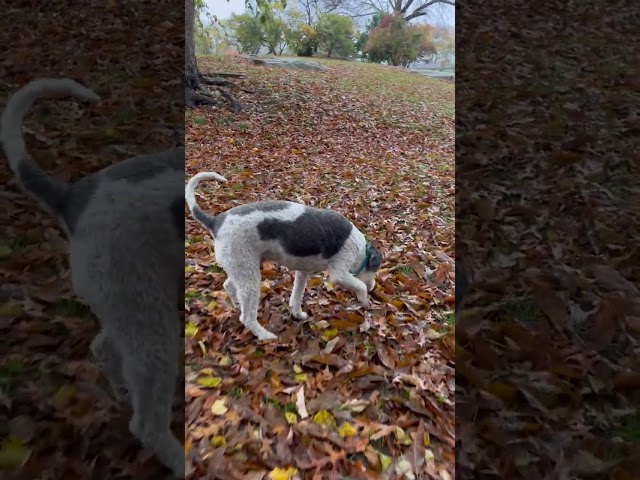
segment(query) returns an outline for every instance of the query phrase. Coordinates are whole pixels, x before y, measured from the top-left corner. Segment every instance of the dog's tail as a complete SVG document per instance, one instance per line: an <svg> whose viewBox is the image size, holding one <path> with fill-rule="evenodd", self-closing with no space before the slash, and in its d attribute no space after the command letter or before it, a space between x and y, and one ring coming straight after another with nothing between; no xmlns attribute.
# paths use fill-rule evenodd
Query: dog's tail
<svg viewBox="0 0 640 480"><path fill-rule="evenodd" d="M50 176L35 163L27 152L22 133L23 120L30 107L37 99L45 97L57 98L62 97L71 97L84 101L97 102L101 99L91 90L70 79L57 79L43 78L31 82L17 92L10 98L0 119L0 139L4 151L9 161L10 166L22 188L59 216L63 215L69 195L69 184L56 180Z"/></svg>
<svg viewBox="0 0 640 480"><path fill-rule="evenodd" d="M201 172L192 177L187 184L185 190L185 198L193 217L202 224L209 230L213 230L213 225L215 220L215 216L212 216L203 211L198 205L195 196L195 189L202 180L209 180L213 179L223 183L228 181L226 178L214 172Z"/></svg>

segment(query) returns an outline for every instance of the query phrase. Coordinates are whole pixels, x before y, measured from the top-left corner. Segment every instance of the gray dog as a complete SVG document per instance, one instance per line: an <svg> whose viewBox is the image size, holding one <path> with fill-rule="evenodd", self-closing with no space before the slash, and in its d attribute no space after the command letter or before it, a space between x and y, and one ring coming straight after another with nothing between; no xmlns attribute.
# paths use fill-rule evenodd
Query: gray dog
<svg viewBox="0 0 640 480"><path fill-rule="evenodd" d="M292 295L289 303L293 316L299 319L307 319L307 314L301 310L302 298L307 280L313 272L328 270L331 281L355 293L360 304L364 307L369 306L368 294L375 286L375 275L382 262L382 255L353 224L336 211L309 207L298 203L283 201L264 201L235 207L217 216L207 215L195 202L195 189L201 180L214 179L220 182L226 182L225 178L215 172L202 172L191 178L187 185L185 195L187 203L194 218L207 228L215 240L216 259L228 276L223 286L233 303L240 306L242 324L262 341L278 338L259 324L257 318L260 289L260 267L262 261L273 261L296 271Z"/></svg>
<svg viewBox="0 0 640 480"><path fill-rule="evenodd" d="M6 155L21 187L55 215L67 234L70 245L70 260L73 288L90 306L100 321L102 329L90 346L96 360L116 393L127 390L134 414L129 425L131 432L178 477L184 477L184 449L170 430L171 407L178 374L177 360L180 349L180 323L176 307L184 268L183 244L184 240L184 150L178 149L158 154L135 157L83 178L74 184L60 183L40 169L27 153L22 135L23 118L34 101L41 97L73 97L79 100L97 102L100 98L90 90L69 79L40 79L30 83L11 97L1 118L1 140Z"/></svg>

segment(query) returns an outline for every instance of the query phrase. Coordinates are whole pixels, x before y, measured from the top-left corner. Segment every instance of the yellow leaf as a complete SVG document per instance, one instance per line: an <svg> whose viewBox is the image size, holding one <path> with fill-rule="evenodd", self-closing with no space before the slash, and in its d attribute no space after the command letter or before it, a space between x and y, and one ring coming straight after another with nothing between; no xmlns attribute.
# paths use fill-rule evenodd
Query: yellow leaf
<svg viewBox="0 0 640 480"><path fill-rule="evenodd" d="M378 452L378 455L380 459L381 466L381 470L383 471L387 469L391 464L392 458L380 452Z"/></svg>
<svg viewBox="0 0 640 480"><path fill-rule="evenodd" d="M227 443L225 437L220 435L217 435L211 438L211 446L215 448L222 447L226 446Z"/></svg>
<svg viewBox="0 0 640 480"><path fill-rule="evenodd" d="M211 408L211 410L213 414L218 416L223 415L228 411L228 409L225 405L226 401L226 397L222 397L221 399L216 400L213 404Z"/></svg>
<svg viewBox="0 0 640 480"><path fill-rule="evenodd" d="M230 138L229 141L229 143L233 143L236 141L232 138Z"/></svg>
<svg viewBox="0 0 640 480"><path fill-rule="evenodd" d="M324 340L329 341L335 338L339 333L337 329L327 329L329 330L325 330L322 334L322 337Z"/></svg>
<svg viewBox="0 0 640 480"><path fill-rule="evenodd" d="M296 373L302 373L303 371L303 370L299 365L295 364L294 363L293 370Z"/></svg>
<svg viewBox="0 0 640 480"><path fill-rule="evenodd" d="M289 467L285 470L277 467L270 472L269 477L270 480L289 480L298 473L297 469L293 467Z"/></svg>
<svg viewBox="0 0 640 480"><path fill-rule="evenodd" d="M193 323L190 322L189 321L185 327L185 335L188 337L193 337L197 334L198 330L198 326L197 328Z"/></svg>
<svg viewBox="0 0 640 480"><path fill-rule="evenodd" d="M306 382L307 377L306 373L299 373L295 375L294 378L297 383L302 383Z"/></svg>
<svg viewBox="0 0 640 480"><path fill-rule="evenodd" d="M30 456L31 452L23 443L21 439L13 435L11 435L5 438L0 447L0 469L5 469L18 470L26 463Z"/></svg>
<svg viewBox="0 0 640 480"><path fill-rule="evenodd" d="M53 397L54 402L61 404L66 404L72 399L76 392L76 388L72 385L64 385L59 388Z"/></svg>
<svg viewBox="0 0 640 480"><path fill-rule="evenodd" d="M297 416L295 412L285 412L285 418L288 424L293 425L295 425L297 422Z"/></svg>
<svg viewBox="0 0 640 480"><path fill-rule="evenodd" d="M186 455L188 454L191 446L191 441L188 437L185 441L184 450Z"/></svg>
<svg viewBox="0 0 640 480"><path fill-rule="evenodd" d="M190 273L197 271L193 265L187 265L189 266L185 266L185 272Z"/></svg>
<svg viewBox="0 0 640 480"><path fill-rule="evenodd" d="M400 445L404 445L409 446L413 443L411 438L401 427L397 427L395 432L396 436L396 442Z"/></svg>
<svg viewBox="0 0 640 480"><path fill-rule="evenodd" d="M431 462L435 461L435 457L433 452L431 449L427 448L425 450L425 461L427 462Z"/></svg>
<svg viewBox="0 0 640 480"><path fill-rule="evenodd" d="M404 304L402 300L398 299L394 299L388 302L398 308L402 308Z"/></svg>
<svg viewBox="0 0 640 480"><path fill-rule="evenodd" d="M414 479L416 478L413 471L413 468L409 461L403 456L401 456L396 463L396 473L403 475L403 478L410 479Z"/></svg>
<svg viewBox="0 0 640 480"><path fill-rule="evenodd" d="M423 443L425 447L428 447L430 444L430 437L428 432L425 432L424 435Z"/></svg>
<svg viewBox="0 0 640 480"><path fill-rule="evenodd" d="M23 315L24 311L22 307L19 303L13 301L9 301L4 303L0 305L0 316L18 316Z"/></svg>
<svg viewBox="0 0 640 480"><path fill-rule="evenodd" d="M220 361L219 364L221 366L227 366L231 365L232 362L230 357L228 356L223 356Z"/></svg>
<svg viewBox="0 0 640 480"><path fill-rule="evenodd" d="M325 288L326 286L327 290L332 291L334 290L334 284L332 282L328 281L325 282Z"/></svg>
<svg viewBox="0 0 640 480"><path fill-rule="evenodd" d="M339 435L343 437L348 437L352 436L356 434L356 430L355 429L350 423L346 422L344 422L340 427L338 430Z"/></svg>
<svg viewBox="0 0 640 480"><path fill-rule="evenodd" d="M202 376L204 377L199 377L196 381L198 384L206 388L214 388L218 386L221 382L221 378L220 377L208 376Z"/></svg>
<svg viewBox="0 0 640 480"><path fill-rule="evenodd" d="M326 410L321 410L315 414L313 418L313 422L326 428L328 428L335 425L335 419L331 413Z"/></svg>
<svg viewBox="0 0 640 480"><path fill-rule="evenodd" d="M217 306L218 304L216 300L212 300L207 306L207 310L214 310Z"/></svg>

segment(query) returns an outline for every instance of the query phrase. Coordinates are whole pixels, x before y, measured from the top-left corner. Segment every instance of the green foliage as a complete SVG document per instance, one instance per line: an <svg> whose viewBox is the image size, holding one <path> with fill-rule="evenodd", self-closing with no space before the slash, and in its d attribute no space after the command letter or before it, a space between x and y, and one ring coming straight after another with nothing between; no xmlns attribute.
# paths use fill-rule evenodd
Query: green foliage
<svg viewBox="0 0 640 480"><path fill-rule="evenodd" d="M401 15L385 15L377 26L371 29L365 48L367 54L378 59L385 59L390 65L407 66L428 55L432 55L436 52L433 40L433 28L428 25L414 25L408 24Z"/></svg>
<svg viewBox="0 0 640 480"><path fill-rule="evenodd" d="M328 13L321 16L316 28L319 45L326 51L329 58L333 54L344 57L348 57L354 53L354 30L352 18L341 15L332 13Z"/></svg>
<svg viewBox="0 0 640 480"><path fill-rule="evenodd" d="M319 43L318 38L318 32L312 27L304 23L300 23L294 27L287 30L286 37L286 42L294 53L299 56L312 56L314 51L317 49Z"/></svg>
<svg viewBox="0 0 640 480"><path fill-rule="evenodd" d="M362 60L367 62L380 63L386 60L386 58L380 57L376 52L368 53L365 48L367 44L371 30L379 25L385 14L382 12L375 12L367 23L363 32L360 32L357 37L355 44L356 51Z"/></svg>
<svg viewBox="0 0 640 480"><path fill-rule="evenodd" d="M264 37L263 26L258 16L248 13L244 13L239 15L232 15L227 25L236 42L240 53L250 53L254 54L258 52L264 41Z"/></svg>

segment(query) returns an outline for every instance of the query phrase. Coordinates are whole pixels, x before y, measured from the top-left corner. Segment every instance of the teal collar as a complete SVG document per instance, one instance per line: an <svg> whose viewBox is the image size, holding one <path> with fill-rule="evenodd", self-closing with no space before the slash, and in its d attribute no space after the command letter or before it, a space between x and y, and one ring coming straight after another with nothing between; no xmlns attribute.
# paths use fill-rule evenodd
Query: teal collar
<svg viewBox="0 0 640 480"><path fill-rule="evenodd" d="M368 264L371 257L372 249L373 247L368 243L366 243L365 257L360 265L356 271L351 273L355 276L359 275L365 268Z"/></svg>

